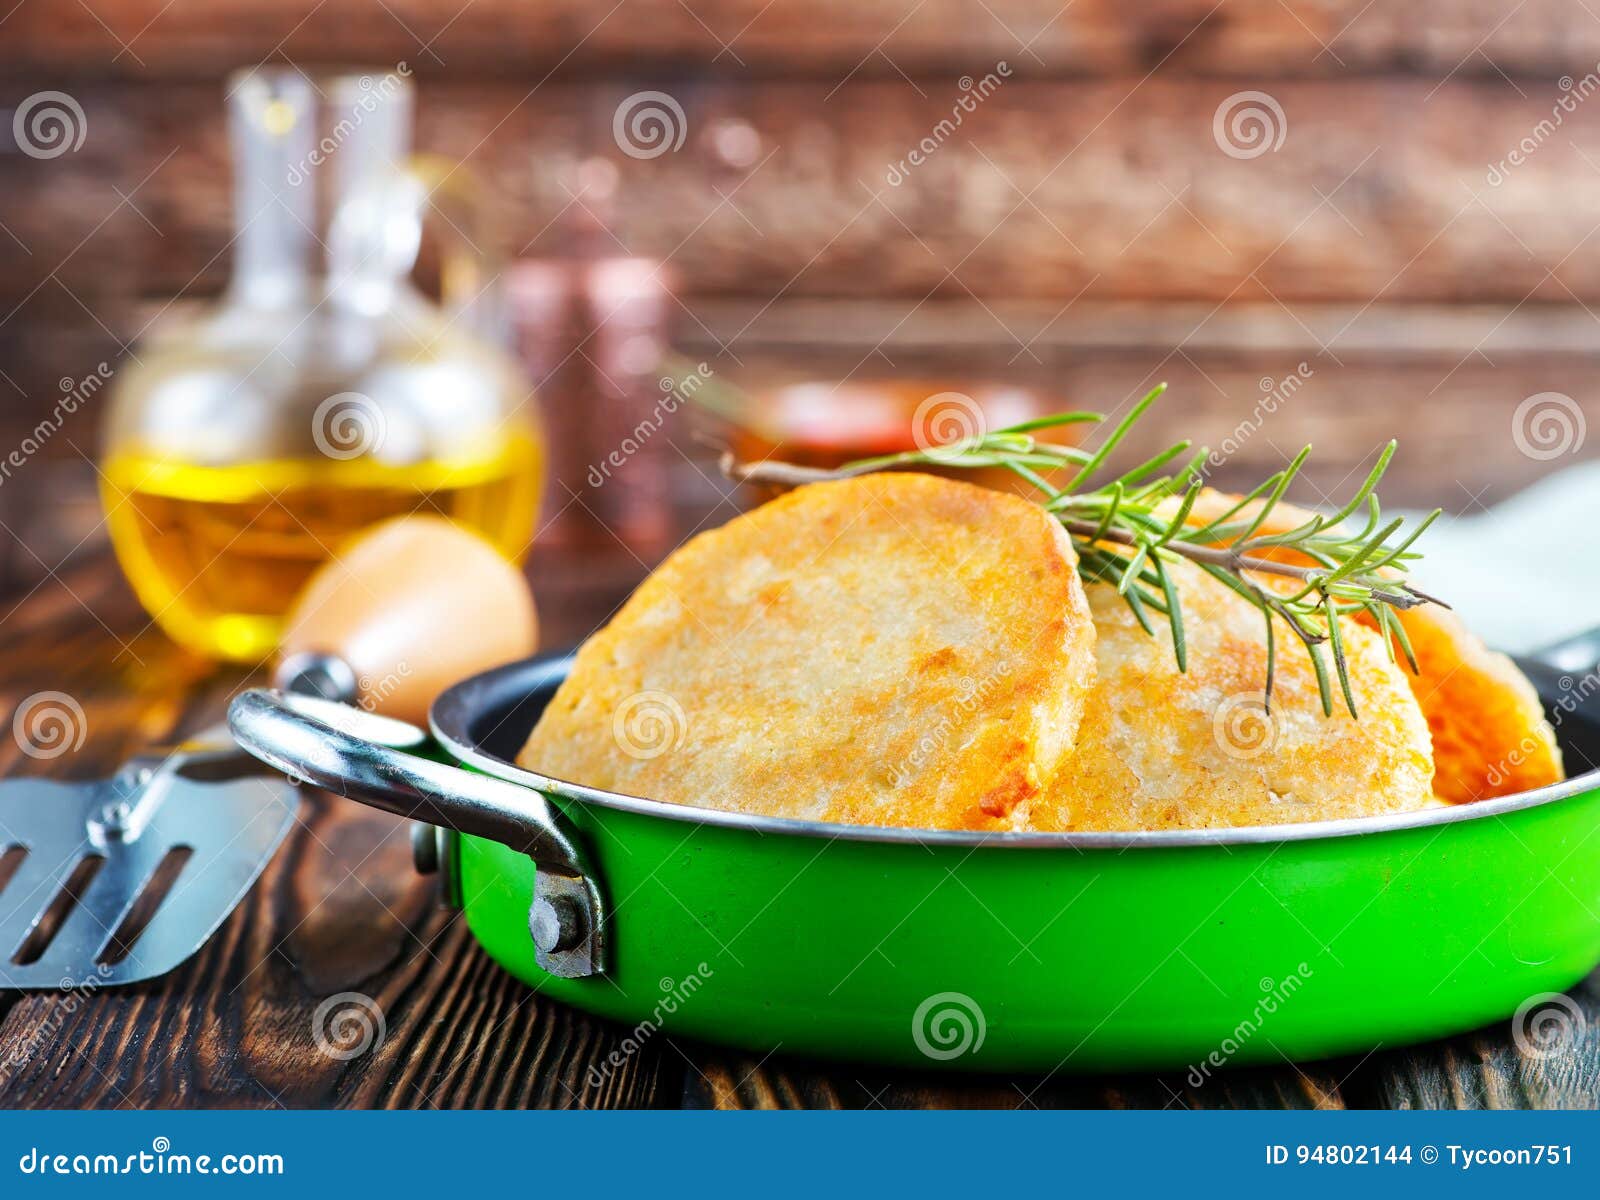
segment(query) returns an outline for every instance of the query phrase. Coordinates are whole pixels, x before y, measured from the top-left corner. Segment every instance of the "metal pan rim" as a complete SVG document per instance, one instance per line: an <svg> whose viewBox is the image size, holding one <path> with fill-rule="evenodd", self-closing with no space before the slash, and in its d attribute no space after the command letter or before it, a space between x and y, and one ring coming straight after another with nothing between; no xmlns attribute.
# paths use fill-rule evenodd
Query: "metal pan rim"
<svg viewBox="0 0 1600 1200"><path fill-rule="evenodd" d="M531 788L556 799L692 825L720 827L763 835L939 847L1090 851L1255 845L1368 836L1492 819L1557 802L1600 788L1600 768L1545 787L1465 805L1328 821L1197 830L1061 833L942 831L852 825L778 817L768 817L674 804L603 790L539 774L487 752L470 733L473 720L482 711L489 696L504 694L509 684L522 683L524 696L540 683L559 681L571 664L572 652L560 652L504 665L459 682L440 695L429 711L432 735L458 761L494 777Z"/></svg>

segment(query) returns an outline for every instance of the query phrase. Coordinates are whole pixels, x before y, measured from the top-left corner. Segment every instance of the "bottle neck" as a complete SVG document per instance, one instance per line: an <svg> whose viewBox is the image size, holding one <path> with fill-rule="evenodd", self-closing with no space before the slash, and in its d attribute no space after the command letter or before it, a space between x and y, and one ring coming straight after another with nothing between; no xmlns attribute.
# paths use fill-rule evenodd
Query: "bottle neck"
<svg viewBox="0 0 1600 1200"><path fill-rule="evenodd" d="M233 80L228 99L234 166L234 266L230 290L235 301L257 308L303 305L354 286L370 301L375 291L391 286L410 269L410 260L400 262L383 230L370 228L371 197L383 191L383 181L398 176L408 149L411 86L403 74L344 76L314 81L294 70L261 68L242 73Z"/></svg>

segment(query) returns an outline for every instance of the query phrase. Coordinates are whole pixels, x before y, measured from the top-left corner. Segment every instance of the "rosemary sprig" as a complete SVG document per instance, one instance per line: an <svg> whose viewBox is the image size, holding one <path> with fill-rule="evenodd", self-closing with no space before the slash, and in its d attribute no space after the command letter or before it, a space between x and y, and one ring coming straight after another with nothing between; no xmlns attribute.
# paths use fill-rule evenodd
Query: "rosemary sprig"
<svg viewBox="0 0 1600 1200"><path fill-rule="evenodd" d="M1332 715L1334 682L1352 716L1358 716L1339 619L1365 612L1383 636L1392 659L1397 645L1415 671L1413 650L1394 612L1437 600L1408 583L1406 570L1420 555L1412 546L1439 513L1437 509L1404 533L1402 519L1384 520L1376 491L1396 448L1389 443L1359 488L1336 514L1314 516L1292 529L1272 535L1260 532L1307 462L1309 446L1221 514L1191 525L1190 516L1204 484L1197 470L1208 453L1182 440L1121 474L1103 479L1107 462L1167 386L1162 383L1142 398L1093 451L1040 440L1035 434L1068 424L1105 421L1102 413L1072 412L1040 418L938 447L857 460L830 471L771 461L744 465L725 452L722 470L733 479L787 486L843 478L896 467L1003 468L1024 479L1073 538L1083 579L1114 586L1145 631L1155 633L1154 613L1167 622L1179 670L1187 669L1187 645L1180 597L1168 567L1179 558L1189 559L1258 609L1265 620L1267 661L1263 691L1269 708L1276 665L1276 617L1310 654L1325 714ZM1308 562L1287 562L1266 554L1290 550ZM1263 576L1292 582L1273 586Z"/></svg>

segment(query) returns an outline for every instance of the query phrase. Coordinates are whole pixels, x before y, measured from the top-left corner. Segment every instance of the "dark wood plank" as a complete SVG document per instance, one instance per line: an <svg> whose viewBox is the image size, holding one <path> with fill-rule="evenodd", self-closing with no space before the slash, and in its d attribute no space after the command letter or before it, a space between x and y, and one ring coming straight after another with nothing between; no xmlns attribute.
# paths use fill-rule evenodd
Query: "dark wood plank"
<svg viewBox="0 0 1600 1200"><path fill-rule="evenodd" d="M1517 89L1499 77L1433 82L1390 77L1273 82L1284 135L1276 151L1244 161L1219 149L1212 119L1238 81L1155 75L1148 79L1006 80L914 167L906 159L963 96L954 80L915 89L901 79L828 81L744 80L667 85L684 112L683 148L648 160L625 155L613 136L615 110L636 87L626 82L425 80L418 85L417 140L421 148L466 160L503 204L504 248L515 255L571 248L578 161L599 156L617 169L614 199L585 195L584 206L609 212L619 252L668 257L685 296L992 298L1221 300L1566 302L1600 298L1600 268L1592 255L1571 254L1593 228L1574 182L1594 179L1600 104L1577 104L1516 168L1502 164L1564 95L1553 81ZM74 292L113 330L118 323L94 301L118 287L160 297L216 291L226 276L232 215L221 80L198 84L97 84L83 96L89 127L82 151L43 161L14 154L0 161L10 198L0 252L15 262L0 286L6 312L23 297L66 313L75 303L58 288L32 289L68 255ZM0 85L0 106L21 102L30 84Z"/></svg>
<svg viewBox="0 0 1600 1200"><path fill-rule="evenodd" d="M1192 71L1254 76L1388 69L1486 74L1497 68L1513 75L1591 66L1600 50L1600 31L1581 9L1557 0L1531 0L1508 22L1497 5L1437 0L1395 8L1352 0L1290 6L1270 0L1172 0L1143 4L1017 0L986 5L967 0L824 2L804 5L767 4L762 0L630 0L624 5L586 5L574 0L531 5L510 0L479 0L461 10L420 0L273 3L251 0L220 6L164 5L161 0L98 0L93 15L67 0L33 0L10 18L0 64L33 71L91 69L134 76L188 77L280 55L298 62L412 59L425 69L485 72L639 70L659 72L768 70L822 74L915 74L960 67L973 54L1011 56L1032 73L1110 73L1145 68L1166 57Z"/></svg>
<svg viewBox="0 0 1600 1200"><path fill-rule="evenodd" d="M1040 1078L1004 1078L947 1072L888 1071L880 1068L746 1055L711 1048L680 1046L690 1068L685 1075L683 1105L692 1108L1157 1108L1345 1108L1338 1067L1318 1064L1223 1071L1197 1088L1181 1072L1121 1077L1056 1075Z"/></svg>
<svg viewBox="0 0 1600 1200"><path fill-rule="evenodd" d="M1600 1107L1600 975L1598 971L1562 999L1533 1006L1519 1036L1512 1022L1501 1023L1462 1037L1387 1053L1364 1066L1355 1088L1363 1103L1372 1107L1422 1109L1498 1108L1589 1109Z"/></svg>
<svg viewBox="0 0 1600 1200"><path fill-rule="evenodd" d="M677 1066L648 1045L595 1089L586 1070L613 1052L625 1032L549 1003L506 976L478 949L460 920L436 907L433 882L413 874L404 822L342 800L318 795L307 800L301 823L245 902L195 958L161 981L95 993L36 993L14 1000L0 1027L0 1106L309 1106L420 1107L649 1105L680 1090ZM23 696L44 686L72 694L88 715L84 750L48 764L73 777L101 776L130 752L213 721L245 678L236 671L211 669L148 631L108 558L103 557L39 589L3 621L0 694L9 712ZM350 1014L382 1021L386 1033L367 1052L348 1059L319 1050L313 1015L324 998L359 993ZM0 770L38 769L7 737L0 746Z"/></svg>

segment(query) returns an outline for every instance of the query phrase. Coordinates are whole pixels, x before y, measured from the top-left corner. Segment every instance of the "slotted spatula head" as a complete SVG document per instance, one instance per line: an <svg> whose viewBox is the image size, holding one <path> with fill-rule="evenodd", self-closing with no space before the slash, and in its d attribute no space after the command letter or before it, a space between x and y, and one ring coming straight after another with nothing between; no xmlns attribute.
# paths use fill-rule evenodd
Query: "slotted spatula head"
<svg viewBox="0 0 1600 1200"><path fill-rule="evenodd" d="M292 825L299 804L295 786L283 778L252 773L230 777L227 763L205 763L179 755L160 761L135 760L109 780L75 784L21 779L0 784L0 989L74 988L132 983L162 975L192 956L229 914L258 877ZM209 768L207 779L184 774L189 766Z"/></svg>

